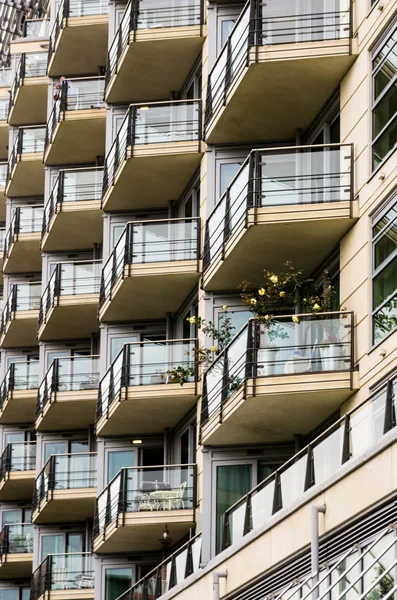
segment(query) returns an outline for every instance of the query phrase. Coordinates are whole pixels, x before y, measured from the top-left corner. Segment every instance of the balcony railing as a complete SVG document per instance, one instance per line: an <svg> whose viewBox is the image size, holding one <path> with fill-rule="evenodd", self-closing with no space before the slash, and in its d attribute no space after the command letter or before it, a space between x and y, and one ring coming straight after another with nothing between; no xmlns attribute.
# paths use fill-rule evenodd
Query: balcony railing
<svg viewBox="0 0 397 600"><path fill-rule="evenodd" d="M18 554L33 553L33 525L30 523L17 523L15 524L6 524L0 534L0 552L1 556L9 554Z"/></svg>
<svg viewBox="0 0 397 600"><path fill-rule="evenodd" d="M4 97L0 98L0 121L7 121L8 117L9 107L9 100L7 97Z"/></svg>
<svg viewBox="0 0 397 600"><path fill-rule="evenodd" d="M47 53L43 53L29 54L23 53L16 70L16 74L10 91L9 108L9 113L13 106L18 89L23 83L25 78L41 77L46 75L47 69Z"/></svg>
<svg viewBox="0 0 397 600"><path fill-rule="evenodd" d="M309 12L296 9L292 14L290 9L295 9L295 3L290 3L283 0L269 0L265 3L261 0L249 0L242 12L209 75L204 127L206 131L212 120L226 102L227 95L232 85L243 71L249 64L250 52L257 47L262 46L285 44L295 44L297 52L301 43L309 44L323 41L348 40L352 39L350 0L342 0L339 9L324 11L324 5L320 3L311 3ZM346 48L341 51L346 55Z"/></svg>
<svg viewBox="0 0 397 600"><path fill-rule="evenodd" d="M9 86L11 83L13 79L13 71L10 67L8 68L4 68L0 69L0 86ZM7 104L8 106L8 102L6 100Z"/></svg>
<svg viewBox="0 0 397 600"><path fill-rule="evenodd" d="M77 356L69 358L57 358L53 360L39 388L36 409L36 418L43 414L46 407L51 401L52 395L58 392L71 392L93 390L98 389L99 381L99 356Z"/></svg>
<svg viewBox="0 0 397 600"><path fill-rule="evenodd" d="M55 268L51 276L41 299L39 319L39 327L46 322L48 311L57 305L58 298L62 296L90 295L99 293L101 280L101 269L102 261L98 260L91 260L87 261L78 261L67 263L58 263Z"/></svg>
<svg viewBox="0 0 397 600"><path fill-rule="evenodd" d="M5 188L7 179L7 177L8 163L4 162L6 163L0 163L0 188Z"/></svg>
<svg viewBox="0 0 397 600"><path fill-rule="evenodd" d="M44 149L45 135L46 127L24 127L19 129L15 142L9 158L7 176L7 183L10 179L11 175L20 155L27 153L43 153Z"/></svg>
<svg viewBox="0 0 397 600"><path fill-rule="evenodd" d="M6 236L6 229L4 228L0 228L0 252L3 253L4 251L4 244Z"/></svg>
<svg viewBox="0 0 397 600"><path fill-rule="evenodd" d="M69 553L65 554L49 554L32 575L31 591L30 600L37 600L42 597L51 598L51 591L64 590L71 590L70 594L78 593L78 590L91 589L95 587L95 573L91 554L87 553Z"/></svg>
<svg viewBox="0 0 397 600"><path fill-rule="evenodd" d="M37 206L29 206L17 207L14 212L11 222L4 241L4 256L6 259L9 255L10 249L12 245L18 238L18 234L36 233L41 232L42 226L44 207L35 205Z"/></svg>
<svg viewBox="0 0 397 600"><path fill-rule="evenodd" d="M2 332L4 332L9 321L13 319L16 311L30 311L39 310L40 304L41 283L27 283L25 284L13 284L12 288L2 313L2 325L1 323Z"/></svg>
<svg viewBox="0 0 397 600"><path fill-rule="evenodd" d="M218 257L224 254L226 244L233 234L246 226L250 209L256 210L269 207L280 207L285 215L290 207L311 204L320 209L322 204L331 202L336 211L341 202L349 202L352 217L353 181L351 170L353 162L353 147L349 144L331 144L318 146L304 146L285 148L276 148L252 151L208 218L206 229L203 263L205 269Z"/></svg>
<svg viewBox="0 0 397 600"><path fill-rule="evenodd" d="M155 600L182 582L193 573L199 570L201 561L201 556L202 534L200 533L193 537L185 544L121 595L116 600L142 600L146 598L149 600Z"/></svg>
<svg viewBox="0 0 397 600"><path fill-rule="evenodd" d="M54 491L95 488L97 484L96 453L72 453L66 454L52 455L48 460L36 480L33 496L32 508L35 510L39 508L42 501L51 501L53 496Z"/></svg>
<svg viewBox="0 0 397 600"><path fill-rule="evenodd" d="M191 510L196 508L196 465L164 465L156 467L137 467L121 469L98 497L94 522L94 537L104 533L108 524L117 519L120 514L153 511Z"/></svg>
<svg viewBox="0 0 397 600"><path fill-rule="evenodd" d="M8 473L15 472L21 472L35 470L36 466L36 442L13 442L8 444L7 445L0 459L0 480L5 479Z"/></svg>
<svg viewBox="0 0 397 600"><path fill-rule="evenodd" d="M49 33L49 29L50 19L27 19L24 24L24 28L23 37L25 38L48 37Z"/></svg>
<svg viewBox="0 0 397 600"><path fill-rule="evenodd" d="M103 168L88 168L86 169L60 170L59 174L52 190L48 201L45 207L42 226L42 235L49 231L49 226L52 216L62 209L62 204L68 202L79 202L100 201L101 197L103 180Z"/></svg>
<svg viewBox="0 0 397 600"><path fill-rule="evenodd" d="M201 134L201 104L199 100L186 101L162 102L130 105L128 111L105 161L103 188L103 195L114 183L117 171L125 159L133 157L133 147L137 145L160 144L166 144L182 142L197 142L199 147Z"/></svg>
<svg viewBox="0 0 397 600"><path fill-rule="evenodd" d="M125 344L100 382L96 418L97 422L104 414L108 416L110 407L120 400L120 395L123 388L139 386L167 384L172 382L172 371L180 367L187 369L191 368L194 374L190 378L190 382L197 382L198 377L194 349L198 347L198 339L187 339L185 340L162 340L150 342L140 342Z"/></svg>
<svg viewBox="0 0 397 600"><path fill-rule="evenodd" d="M130 34L133 32L135 38L137 30L145 29L156 30L173 27L184 27L201 25L203 21L202 11L203 3L199 0L174 5L169 1L165 3L164 0L159 0L152 2L145 0L130 0L127 5L118 29L108 54L106 73L106 86L111 78L117 71L119 60L130 42Z"/></svg>
<svg viewBox="0 0 397 600"><path fill-rule="evenodd" d="M354 360L353 333L353 314L348 312L308 314L275 317L266 325L255 319L250 319L218 357L204 375L202 400L201 427L214 417L219 417L219 423L225 416L225 406L235 391L246 390L247 380L273 376L285 376L305 373L309 378L311 373L343 371L350 371L352 377Z"/></svg>
<svg viewBox="0 0 397 600"><path fill-rule="evenodd" d="M128 223L120 237L102 272L100 296L100 306L111 297L112 290L116 283L130 274L125 272L127 267L130 271L133 265L144 264L151 265L166 262L189 261L199 260L199 238L200 232L199 219L193 218L191 219L178 219L132 222Z"/></svg>
<svg viewBox="0 0 397 600"><path fill-rule="evenodd" d="M39 375L39 361L23 362L19 362L11 363L8 369L4 379L0 387L0 410L2 410L4 403L7 398L9 393L15 391L33 390L38 389Z"/></svg>

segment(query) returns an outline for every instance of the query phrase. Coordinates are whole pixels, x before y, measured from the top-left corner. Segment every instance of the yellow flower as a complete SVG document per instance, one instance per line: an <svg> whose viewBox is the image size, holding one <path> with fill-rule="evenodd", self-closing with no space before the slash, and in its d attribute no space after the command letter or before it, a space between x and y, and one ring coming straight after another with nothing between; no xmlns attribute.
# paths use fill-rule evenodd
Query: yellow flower
<svg viewBox="0 0 397 600"><path fill-rule="evenodd" d="M190 323L190 324L194 324L196 322L196 318L197 317L193 316L187 319Z"/></svg>
<svg viewBox="0 0 397 600"><path fill-rule="evenodd" d="M278 282L278 277L277 275L273 275L269 277L270 280L273 284L277 284Z"/></svg>
<svg viewBox="0 0 397 600"><path fill-rule="evenodd" d="M313 306L313 310L318 311L322 310L321 309L321 306L317 303L316 302Z"/></svg>
<svg viewBox="0 0 397 600"><path fill-rule="evenodd" d="M265 290L264 288L260 288L258 291L259 295L261 296L265 295Z"/></svg>
<svg viewBox="0 0 397 600"><path fill-rule="evenodd" d="M281 299L283 297L285 297L286 293L285 291L281 291L279 295L280 295Z"/></svg>
<svg viewBox="0 0 397 600"><path fill-rule="evenodd" d="M265 317L265 320L270 320L271 319L270 315L265 315L264 319Z"/></svg>
<svg viewBox="0 0 397 600"><path fill-rule="evenodd" d="M228 305L223 305L222 308L222 310L226 311L228 309Z"/></svg>
<svg viewBox="0 0 397 600"><path fill-rule="evenodd" d="M216 347L214 346L212 346L211 349L212 352L216 352Z"/></svg>
<svg viewBox="0 0 397 600"><path fill-rule="evenodd" d="M296 323L299 323L299 319L298 316L294 315L293 317L292 315L292 321Z"/></svg>
<svg viewBox="0 0 397 600"><path fill-rule="evenodd" d="M255 305L257 302L258 301L254 298L251 298L250 301L251 304Z"/></svg>

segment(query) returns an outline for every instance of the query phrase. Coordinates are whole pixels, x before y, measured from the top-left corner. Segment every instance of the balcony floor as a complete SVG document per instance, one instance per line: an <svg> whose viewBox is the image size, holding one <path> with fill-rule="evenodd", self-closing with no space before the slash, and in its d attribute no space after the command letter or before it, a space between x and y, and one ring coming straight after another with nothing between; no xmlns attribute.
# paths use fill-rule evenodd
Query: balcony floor
<svg viewBox="0 0 397 600"><path fill-rule="evenodd" d="M9 250L8 256L4 262L4 266L3 269L5 274L16 273L26 273L41 272L42 266L42 258L40 250L41 233L37 232L38 233L20 233L15 236L12 244Z"/></svg>
<svg viewBox="0 0 397 600"><path fill-rule="evenodd" d="M43 415L37 418L35 424L36 430L41 431L55 431L81 429L86 429L95 422L95 413L98 394L98 388L89 390L57 392L45 407Z"/></svg>
<svg viewBox="0 0 397 600"><path fill-rule="evenodd" d="M9 348L32 347L38 345L37 336L37 329L39 313L39 310L33 310L19 311L19 310L14 313L14 318L7 323L5 332L1 335L0 344L2 348Z"/></svg>
<svg viewBox="0 0 397 600"><path fill-rule="evenodd" d="M37 398L37 389L33 389L31 390L16 390L9 392L3 404L3 408L0 412L0 424L6 424L21 423L21 415L23 415L24 422L31 423L34 421Z"/></svg>
<svg viewBox="0 0 397 600"><path fill-rule="evenodd" d="M87 338L99 329L99 325L97 320L98 294L82 294L80 295L66 295L55 298L54 306L47 312L46 323L41 324L38 334L39 340L44 341L59 340L77 338Z"/></svg>
<svg viewBox="0 0 397 600"><path fill-rule="evenodd" d="M28 470L24 471L15 471L7 472L5 478L0 483L0 501L18 501L27 500L31 501L32 497L36 473L35 470Z"/></svg>
<svg viewBox="0 0 397 600"><path fill-rule="evenodd" d="M9 113L8 122L12 125L29 125L45 123L47 115L47 106L48 80L46 76L39 77L25 78L23 85L20 85L15 96L13 105Z"/></svg>
<svg viewBox="0 0 397 600"><path fill-rule="evenodd" d="M11 178L6 188L6 195L10 197L17 196L27 196L44 195L44 173L43 156L42 152L36 152L34 153L26 153L19 155L18 160L13 169Z"/></svg>
<svg viewBox="0 0 397 600"><path fill-rule="evenodd" d="M51 590L46 592L43 595L39 596L37 600L94 600L95 594L95 588L85 588L81 589L77 588L71 588L73 589L61 590Z"/></svg>
<svg viewBox="0 0 397 600"><path fill-rule="evenodd" d="M30 578L32 573L33 553L10 553L1 556L0 563L0 580L7 579L19 579Z"/></svg>
<svg viewBox="0 0 397 600"><path fill-rule="evenodd" d="M32 522L36 524L47 523L57 523L76 522L83 521L90 518L93 518L94 514L97 492L96 488L74 488L76 489L54 490L53 495L51 500L42 500L39 512L36 508L32 515Z"/></svg>
<svg viewBox="0 0 397 600"><path fill-rule="evenodd" d="M43 237L41 247L44 252L51 252L86 249L102 242L103 232L103 218L100 206L100 201L94 201L65 202L57 207L58 212L53 215L50 223L49 230Z"/></svg>

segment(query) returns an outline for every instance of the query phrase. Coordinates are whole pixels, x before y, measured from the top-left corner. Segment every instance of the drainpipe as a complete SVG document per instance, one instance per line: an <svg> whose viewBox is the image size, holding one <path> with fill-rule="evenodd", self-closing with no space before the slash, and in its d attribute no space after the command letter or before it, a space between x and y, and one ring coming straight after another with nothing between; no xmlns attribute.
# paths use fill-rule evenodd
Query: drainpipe
<svg viewBox="0 0 397 600"><path fill-rule="evenodd" d="M318 513L326 513L326 505L311 505L311 560L312 582L312 588L315 587L319 580L319 538ZM318 586L312 591L312 600L317 600L319 597L319 591Z"/></svg>
<svg viewBox="0 0 397 600"><path fill-rule="evenodd" d="M218 571L213 574L213 600L220 600L220 578L227 578L227 572L226 570L224 571Z"/></svg>

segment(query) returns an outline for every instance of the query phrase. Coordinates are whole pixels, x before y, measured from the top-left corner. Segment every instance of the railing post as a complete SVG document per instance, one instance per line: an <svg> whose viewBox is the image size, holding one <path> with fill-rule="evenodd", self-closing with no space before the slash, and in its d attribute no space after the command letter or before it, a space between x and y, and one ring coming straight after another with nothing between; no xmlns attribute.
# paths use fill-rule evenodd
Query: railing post
<svg viewBox="0 0 397 600"><path fill-rule="evenodd" d="M222 247L222 251L221 260L225 260L225 246L231 232L230 221L230 187L228 187L226 191L225 202L225 218L223 232Z"/></svg>
<svg viewBox="0 0 397 600"><path fill-rule="evenodd" d="M201 426L206 422L207 422L209 417L208 404L208 400L207 379L207 374L205 373L203 377L202 391L201 406Z"/></svg>
<svg viewBox="0 0 397 600"><path fill-rule="evenodd" d="M65 117L65 111L67 110L68 100L68 82L69 81L65 80L62 82L60 98L60 110L59 114L58 121L60 121L61 113L63 113L63 120Z"/></svg>
<svg viewBox="0 0 397 600"><path fill-rule="evenodd" d="M308 490L311 487L315 484L314 458L313 449L309 444L307 452L307 462L306 467L305 482L304 491Z"/></svg>
<svg viewBox="0 0 397 600"><path fill-rule="evenodd" d="M47 500L52 499L54 488L55 490L55 483L56 483L55 479L56 475L55 470L55 459L56 457L52 455L50 458L49 472L48 479Z"/></svg>
<svg viewBox="0 0 397 600"><path fill-rule="evenodd" d="M26 53L23 53L21 56L20 67L20 72L19 77L21 85L23 85L26 73Z"/></svg>
<svg viewBox="0 0 397 600"><path fill-rule="evenodd" d="M243 532L243 536L247 535L251 530L252 528L251 524L252 522L252 506L251 493L248 493L246 499L246 506L244 520Z"/></svg>
<svg viewBox="0 0 397 600"><path fill-rule="evenodd" d="M205 225L204 243L203 260L203 270L204 272L210 263L210 248L209 229L209 225L208 218Z"/></svg>
<svg viewBox="0 0 397 600"><path fill-rule="evenodd" d="M9 380L8 387L8 391L12 391L14 390L15 382L15 363L11 363L10 368Z"/></svg>
<svg viewBox="0 0 397 600"><path fill-rule="evenodd" d="M342 455L342 464L343 464L349 460L351 456L350 447L350 416L348 413L345 417L344 424L343 440Z"/></svg>
<svg viewBox="0 0 397 600"><path fill-rule="evenodd" d="M396 426L395 406L394 401L394 397L393 380L389 379L387 383L386 393L385 406L384 424L383 433L385 434Z"/></svg>
<svg viewBox="0 0 397 600"><path fill-rule="evenodd" d="M64 171L59 171L58 182L57 193L54 210L53 212L55 213L57 212L58 204L61 206L63 201L64 195L64 185L65 175ZM61 209L60 207L60 211L61 213Z"/></svg>
<svg viewBox="0 0 397 600"><path fill-rule="evenodd" d="M275 474L275 481L274 492L273 503L272 514L274 514L280 510L282 509L282 498L281 479L280 475L278 471L276 471Z"/></svg>
<svg viewBox="0 0 397 600"><path fill-rule="evenodd" d="M222 382L221 395L220 409L219 416L219 423L222 423L223 417L223 407L226 402L228 398L229 384L229 376L228 353L228 348L226 347L224 351L224 358Z"/></svg>

